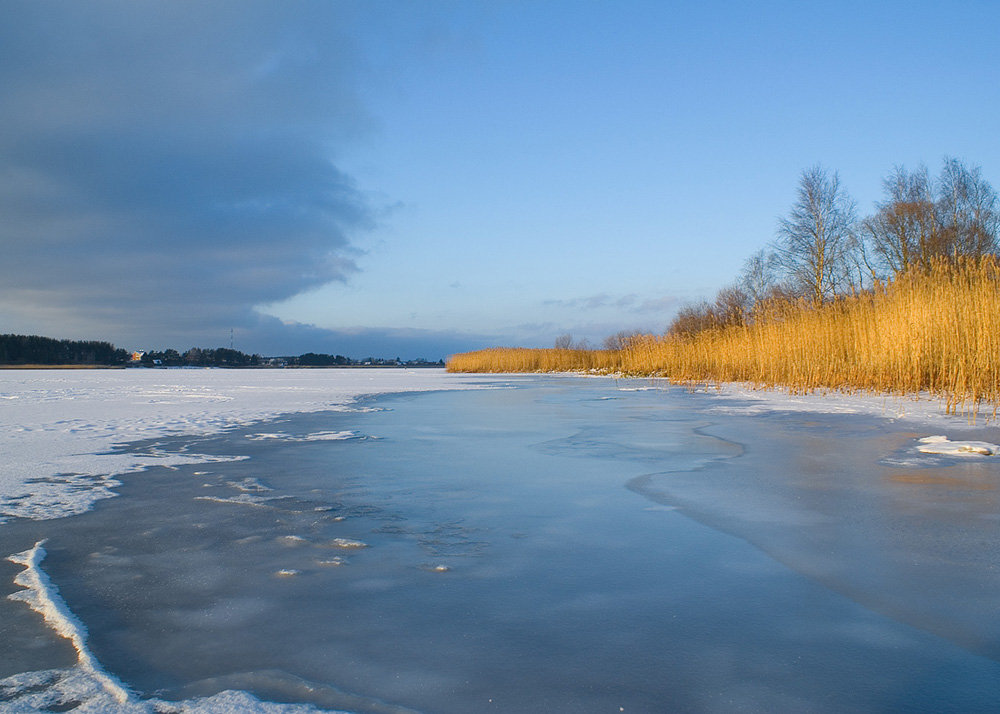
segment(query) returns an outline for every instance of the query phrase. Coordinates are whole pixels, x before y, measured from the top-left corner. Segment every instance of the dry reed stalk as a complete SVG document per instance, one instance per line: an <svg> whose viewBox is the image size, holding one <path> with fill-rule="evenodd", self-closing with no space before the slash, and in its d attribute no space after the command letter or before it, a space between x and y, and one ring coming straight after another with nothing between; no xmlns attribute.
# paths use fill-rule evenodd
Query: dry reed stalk
<svg viewBox="0 0 1000 714"><path fill-rule="evenodd" d="M833 389L911 395L925 391L944 400L948 412L968 414L974 419L982 404L991 405L994 416L1000 402L1000 332L996 325L1000 310L1000 266L992 256L978 261L934 263L928 271L913 270L864 294L842 298L819 309L804 303L775 303L759 306L752 325L707 330L689 338L649 335L636 336L622 350L496 349L453 355L447 369L456 372L530 372L581 371L667 377L676 382L746 382L761 388L783 386L794 392Z"/></svg>

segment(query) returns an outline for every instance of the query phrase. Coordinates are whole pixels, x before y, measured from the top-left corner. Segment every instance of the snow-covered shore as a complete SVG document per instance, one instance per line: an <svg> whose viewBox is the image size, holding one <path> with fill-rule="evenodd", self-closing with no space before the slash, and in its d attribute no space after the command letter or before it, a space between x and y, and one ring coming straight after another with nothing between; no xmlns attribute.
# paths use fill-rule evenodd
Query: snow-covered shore
<svg viewBox="0 0 1000 714"><path fill-rule="evenodd" d="M143 455L111 453L116 445L166 436L209 434L287 414L350 408L351 403L364 395L471 388L485 381L476 375L451 375L435 369L323 370L162 370L132 369L128 370L2 370L0 378L0 520L14 516L42 519L76 514L89 509L96 500L113 496L114 476L147 468L218 460L218 456L156 453Z"/></svg>
<svg viewBox="0 0 1000 714"><path fill-rule="evenodd" d="M997 426L991 412L984 409L978 414L974 426L971 414L947 414L944 401L927 394L905 396L829 390L820 390L806 394L793 393L781 387L770 389L755 389L745 384L729 383L716 386L702 386L696 390L715 395L723 402L734 400L747 400L753 404L733 407L748 415L773 410L821 413L854 414L874 416L945 428L967 428Z"/></svg>

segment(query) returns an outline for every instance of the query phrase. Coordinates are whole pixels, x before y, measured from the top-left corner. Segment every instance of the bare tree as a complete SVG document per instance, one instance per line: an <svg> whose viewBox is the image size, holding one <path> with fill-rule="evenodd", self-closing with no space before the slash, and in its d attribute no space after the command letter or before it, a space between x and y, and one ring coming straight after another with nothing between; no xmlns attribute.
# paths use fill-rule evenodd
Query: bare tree
<svg viewBox="0 0 1000 714"><path fill-rule="evenodd" d="M724 287L718 291L712 311L716 324L723 327L745 325L752 307L752 303L749 295L738 282L731 285Z"/></svg>
<svg viewBox="0 0 1000 714"><path fill-rule="evenodd" d="M761 249L753 254L745 261L737 284L746 295L749 303L749 311L752 312L755 307L769 296L772 288L777 282L777 258L775 253Z"/></svg>
<svg viewBox="0 0 1000 714"><path fill-rule="evenodd" d="M848 257L853 246L854 226L856 219L855 203L841 187L838 174L829 175L825 169L818 165L804 171L801 176L796 200L788 217L780 220L775 251L780 265L805 296L817 307L834 296L848 275Z"/></svg>
<svg viewBox="0 0 1000 714"><path fill-rule="evenodd" d="M941 234L938 227L933 191L926 167L922 166L910 174L903 166L897 166L882 182L886 200L876 204L877 212L862 222L862 230L878 266L871 266L874 273L880 267L895 275L905 271L912 265L921 265L926 268L934 256L942 253Z"/></svg>
<svg viewBox="0 0 1000 714"><path fill-rule="evenodd" d="M902 167L897 167L882 181L886 200L876 205L877 212L862 223L862 231L876 264L873 269L881 268L894 276L915 265L927 270L935 258L957 259L963 257L977 258L997 251L997 235L1000 222L996 192L988 182L982 179L980 167L968 167L958 160L949 158L944 161L939 178L932 183L924 166L911 173Z"/></svg>
<svg viewBox="0 0 1000 714"><path fill-rule="evenodd" d="M713 306L703 300L697 303L683 305L678 311L676 315L667 328L668 335L686 338L690 338L699 333L713 327L717 324Z"/></svg>
<svg viewBox="0 0 1000 714"><path fill-rule="evenodd" d="M573 340L572 335L567 333L559 336L555 339L554 346L555 349L565 349L563 350L573 349Z"/></svg>
<svg viewBox="0 0 1000 714"><path fill-rule="evenodd" d="M981 168L977 166L969 168L955 158L946 158L937 182L938 195L937 210L942 242L954 258L965 256L977 258L997 251L997 235L1000 217L998 213L997 194L990 184L981 177Z"/></svg>
<svg viewBox="0 0 1000 714"><path fill-rule="evenodd" d="M641 335L640 331L630 330L623 330L611 335L605 337L602 343L603 349L610 350L621 350L626 348L637 337Z"/></svg>

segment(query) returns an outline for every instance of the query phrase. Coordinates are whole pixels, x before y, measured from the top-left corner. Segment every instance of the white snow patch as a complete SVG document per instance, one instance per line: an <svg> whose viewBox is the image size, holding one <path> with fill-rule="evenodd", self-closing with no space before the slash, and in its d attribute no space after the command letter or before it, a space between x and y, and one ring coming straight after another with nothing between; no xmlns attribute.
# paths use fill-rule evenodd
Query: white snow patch
<svg viewBox="0 0 1000 714"><path fill-rule="evenodd" d="M1000 446L985 441L951 441L946 436L936 435L919 439L918 450L924 453L934 454L968 456L969 455L985 455L990 456L1000 454Z"/></svg>
<svg viewBox="0 0 1000 714"><path fill-rule="evenodd" d="M367 548L368 544L358 540L346 538L335 538L324 545L327 547L346 549L356 549Z"/></svg>
<svg viewBox="0 0 1000 714"><path fill-rule="evenodd" d="M835 414L854 414L880 417L917 423L969 428L971 418L969 414L947 414L944 400L927 394L904 396L843 392L831 390L802 394L793 393L784 388L764 389L755 389L750 385L739 383L725 383L720 385L699 386L697 390L715 398L720 403L713 409L718 413L741 415L751 415L777 411L805 412ZM687 387L675 385L669 389L686 389ZM981 413L979 421L986 421Z"/></svg>
<svg viewBox="0 0 1000 714"><path fill-rule="evenodd" d="M257 493L271 491L272 489L260 482L257 478L251 477L247 477L239 481L227 481L227 485L246 493Z"/></svg>
<svg viewBox="0 0 1000 714"><path fill-rule="evenodd" d="M357 431L329 431L317 432L303 436L293 436L283 432L263 433L249 435L245 438L255 441L262 441L269 440L291 442L303 442L320 441L343 440L360 438Z"/></svg>
<svg viewBox="0 0 1000 714"><path fill-rule="evenodd" d="M278 497L264 497L246 493L242 493L235 496L229 497L205 496L198 496L193 499L198 500L225 504L242 505L262 508L265 507L270 507L270 502L281 499Z"/></svg>

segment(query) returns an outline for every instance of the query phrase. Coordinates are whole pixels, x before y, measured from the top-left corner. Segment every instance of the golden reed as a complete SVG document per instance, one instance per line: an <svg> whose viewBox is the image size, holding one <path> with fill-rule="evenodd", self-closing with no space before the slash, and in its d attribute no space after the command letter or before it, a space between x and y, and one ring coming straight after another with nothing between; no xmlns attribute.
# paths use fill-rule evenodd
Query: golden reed
<svg viewBox="0 0 1000 714"><path fill-rule="evenodd" d="M637 376L660 376L679 383L744 382L760 388L784 387L798 393L826 389L913 395L924 391L945 400L948 413L967 413L975 419L982 405L989 405L995 418L1000 397L1000 263L992 256L973 262L936 262L929 271L913 270L891 282L857 296L844 297L817 309L807 304L777 303L759 306L752 324L707 330L689 338L652 335L636 336L622 350L597 350L497 348L454 355L448 361L449 372L551 372L580 371Z"/></svg>

